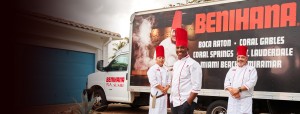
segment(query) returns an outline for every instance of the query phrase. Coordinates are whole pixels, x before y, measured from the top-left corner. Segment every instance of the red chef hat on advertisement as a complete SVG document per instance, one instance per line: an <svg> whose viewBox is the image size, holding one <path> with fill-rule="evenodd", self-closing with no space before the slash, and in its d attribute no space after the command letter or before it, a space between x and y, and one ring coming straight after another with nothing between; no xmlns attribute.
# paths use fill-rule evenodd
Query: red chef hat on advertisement
<svg viewBox="0 0 300 114"><path fill-rule="evenodd" d="M187 31L185 29L181 28L176 28L175 30L176 42L176 46L182 46L187 47L188 46L188 42Z"/></svg>
<svg viewBox="0 0 300 114"><path fill-rule="evenodd" d="M248 50L247 46L238 46L237 49L237 55L242 55L247 56L247 48Z"/></svg>
<svg viewBox="0 0 300 114"><path fill-rule="evenodd" d="M164 47L161 45L160 45L156 47L156 57L165 57L164 54Z"/></svg>
<svg viewBox="0 0 300 114"><path fill-rule="evenodd" d="M173 16L172 29L175 30L177 28L181 28L182 24L181 26L182 22L182 11L175 11L174 18Z"/></svg>

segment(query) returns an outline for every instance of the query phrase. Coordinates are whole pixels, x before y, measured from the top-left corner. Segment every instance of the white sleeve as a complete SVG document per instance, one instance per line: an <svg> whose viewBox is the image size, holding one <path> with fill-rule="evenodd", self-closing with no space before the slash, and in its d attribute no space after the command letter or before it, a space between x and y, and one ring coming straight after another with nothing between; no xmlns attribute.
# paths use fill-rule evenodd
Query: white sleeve
<svg viewBox="0 0 300 114"><path fill-rule="evenodd" d="M158 84L157 78L155 74L156 74L155 71L156 70L151 67L147 72L148 79L151 87L156 87Z"/></svg>
<svg viewBox="0 0 300 114"><path fill-rule="evenodd" d="M230 68L226 75L224 82L224 88L225 90L230 87L232 87L231 82L231 78L230 80L231 77L230 76L232 68L231 70Z"/></svg>
<svg viewBox="0 0 300 114"><path fill-rule="evenodd" d="M257 72L255 68L251 71L250 75L249 80L243 85L249 90L255 86L257 81L258 76L257 78Z"/></svg>
<svg viewBox="0 0 300 114"><path fill-rule="evenodd" d="M167 78L168 76L167 84L171 86L172 75L172 71L168 70L167 71Z"/></svg>
<svg viewBox="0 0 300 114"><path fill-rule="evenodd" d="M192 91L193 93L197 93L201 91L200 90L202 85L202 69L200 65L201 64L196 63L192 64L192 65L190 69L191 77L192 87Z"/></svg>

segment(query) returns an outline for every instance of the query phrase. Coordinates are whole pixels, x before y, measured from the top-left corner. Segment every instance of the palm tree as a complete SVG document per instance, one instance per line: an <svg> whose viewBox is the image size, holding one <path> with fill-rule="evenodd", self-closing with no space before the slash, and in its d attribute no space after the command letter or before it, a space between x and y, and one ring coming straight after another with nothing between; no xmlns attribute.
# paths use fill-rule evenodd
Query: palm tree
<svg viewBox="0 0 300 114"><path fill-rule="evenodd" d="M112 49L116 52L126 45L128 43L121 41L119 43L115 43L112 45L116 46Z"/></svg>
<svg viewBox="0 0 300 114"><path fill-rule="evenodd" d="M203 2L211 1L213 0L186 0L186 3L178 3L174 4L170 4L165 8L170 7L181 6L191 4L195 4ZM176 6L176 4L177 4L177 5Z"/></svg>
<svg viewBox="0 0 300 114"><path fill-rule="evenodd" d="M129 42L129 38L128 37L124 37L124 41L125 39L128 44Z"/></svg>
<svg viewBox="0 0 300 114"><path fill-rule="evenodd" d="M206 0L190 0L192 1L187 1L187 3L199 3L203 1L208 1Z"/></svg>
<svg viewBox="0 0 300 114"><path fill-rule="evenodd" d="M129 38L127 37L125 37L124 40L122 40L117 43L111 44L115 47L113 47L113 51L117 52L118 51L122 48L129 43ZM116 55L114 52L114 55L109 58L109 59L113 59ZM125 40L127 41L124 41Z"/></svg>

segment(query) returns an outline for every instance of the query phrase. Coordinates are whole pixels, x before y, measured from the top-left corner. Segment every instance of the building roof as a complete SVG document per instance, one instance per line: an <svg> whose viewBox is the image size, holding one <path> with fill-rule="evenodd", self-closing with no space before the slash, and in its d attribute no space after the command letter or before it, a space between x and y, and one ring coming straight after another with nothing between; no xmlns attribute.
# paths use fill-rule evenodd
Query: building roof
<svg viewBox="0 0 300 114"><path fill-rule="evenodd" d="M27 12L25 13L38 18L44 19L55 22L68 25L79 28L84 29L91 31L100 33L113 36L117 37L121 37L122 36L118 33L113 32L105 30L98 28L92 26L86 25L72 21L59 18L47 15L46 15L39 13L31 12Z"/></svg>

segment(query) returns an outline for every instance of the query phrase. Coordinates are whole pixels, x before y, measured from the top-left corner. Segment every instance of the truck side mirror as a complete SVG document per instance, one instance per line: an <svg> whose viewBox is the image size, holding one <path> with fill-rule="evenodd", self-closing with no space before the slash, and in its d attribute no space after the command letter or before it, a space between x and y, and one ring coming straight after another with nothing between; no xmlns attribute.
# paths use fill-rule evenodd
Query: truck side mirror
<svg viewBox="0 0 300 114"><path fill-rule="evenodd" d="M103 60L99 60L97 63L97 70L102 71L104 70L103 64Z"/></svg>

